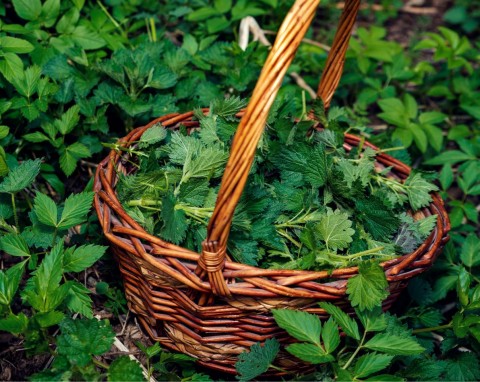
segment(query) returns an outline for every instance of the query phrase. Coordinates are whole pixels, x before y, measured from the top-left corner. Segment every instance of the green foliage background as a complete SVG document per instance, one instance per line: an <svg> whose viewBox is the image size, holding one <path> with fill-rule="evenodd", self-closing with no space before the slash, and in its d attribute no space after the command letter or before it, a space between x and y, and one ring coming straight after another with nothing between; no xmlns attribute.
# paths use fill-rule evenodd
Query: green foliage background
<svg viewBox="0 0 480 382"><path fill-rule="evenodd" d="M193 110L225 96L249 97L269 49L253 42L243 51L236 42L240 19L253 15L264 29L276 31L292 1L282 0L149 1L13 0L0 2L0 256L0 330L11 333L25 341L22 356L51 353L56 359L46 372L16 378L86 380L140 378L139 365L120 356L108 366L97 357L109 350L114 334L110 323L94 320L92 300L118 315L126 312L119 285L108 279L98 281L94 290L86 288L80 276L96 264L114 266L105 250L95 217L89 213L92 197L90 180L94 167L118 138L155 117L172 112ZM405 162L438 175L437 181L452 221L451 240L431 271L413 281L389 317L383 334L416 339L425 350L418 355L364 353L355 365L335 353L329 367L320 367L316 378L357 378L382 373L412 380L480 380L478 364L480 332L480 243L478 224L480 185L480 76L479 72L480 44L475 38L479 31L479 6L470 1L456 0L444 15L443 26L428 31L416 29L407 42L388 39L389 24L401 16L402 1L385 0L383 12L361 11L361 25L352 38L340 87L333 104L345 107L357 133L383 148L403 146L408 150L390 152ZM165 352L157 346L142 348L148 373L175 380L206 380L205 371L196 371L190 358ZM325 49L307 40L300 48L290 72L297 72L314 89L326 58ZM319 42L330 41L339 12L334 2L328 1L319 8L319 16L306 37ZM293 97L300 114L302 91L291 76L287 76L279 96ZM346 349L363 349L355 332L345 345ZM91 349L89 342L97 340L99 347ZM354 374L342 373L351 366Z"/></svg>

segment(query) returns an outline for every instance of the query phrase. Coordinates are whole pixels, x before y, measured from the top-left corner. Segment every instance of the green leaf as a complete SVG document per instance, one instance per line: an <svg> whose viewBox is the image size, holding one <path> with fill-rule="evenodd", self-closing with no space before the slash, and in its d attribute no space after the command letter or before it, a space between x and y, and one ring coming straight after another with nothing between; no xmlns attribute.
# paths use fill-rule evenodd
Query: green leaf
<svg viewBox="0 0 480 382"><path fill-rule="evenodd" d="M457 292L458 298L462 306L467 306L469 302L469 294L470 286L472 278L470 273L461 265L458 273L457 288Z"/></svg>
<svg viewBox="0 0 480 382"><path fill-rule="evenodd" d="M356 321L350 317L339 308L334 305L326 302L322 302L318 305L334 318L337 323L341 328L346 335L357 340L360 340L360 335L358 325Z"/></svg>
<svg viewBox="0 0 480 382"><path fill-rule="evenodd" d="M311 186L317 188L324 185L327 177L328 160L323 145L320 144L313 147L301 146L297 148L292 148L287 151L283 151L279 157L278 161L278 165L281 170L296 172L300 173Z"/></svg>
<svg viewBox="0 0 480 382"><path fill-rule="evenodd" d="M228 158L228 154L217 146L210 146L201 150L193 159L186 161L183 170L183 174L182 181L185 182L192 178L208 178L217 173L218 175L218 170L224 166Z"/></svg>
<svg viewBox="0 0 480 382"><path fill-rule="evenodd" d="M0 237L0 249L12 256L26 257L30 257L30 251L26 242L24 238L17 234L8 234Z"/></svg>
<svg viewBox="0 0 480 382"><path fill-rule="evenodd" d="M63 264L65 272L80 272L91 266L99 259L103 256L107 248L106 246L102 246L90 244L88 245L83 245L77 248L73 247L69 248L65 251Z"/></svg>
<svg viewBox="0 0 480 382"><path fill-rule="evenodd" d="M72 33L79 19L80 15L79 9L75 8L71 8L61 17L56 26L56 31L59 33L63 34Z"/></svg>
<svg viewBox="0 0 480 382"><path fill-rule="evenodd" d="M204 7L192 12L187 15L187 19L190 21L201 21L207 19L211 17L219 14L219 13L216 9L208 7Z"/></svg>
<svg viewBox="0 0 480 382"><path fill-rule="evenodd" d="M128 356L119 356L109 365L107 379L110 382L118 382L125 381L129 382L140 381L146 381L139 363L135 360L131 360Z"/></svg>
<svg viewBox="0 0 480 382"><path fill-rule="evenodd" d="M48 293L54 291L58 286L62 279L63 271L64 244L62 239L58 244L57 243L44 258L39 267L33 272L35 284L39 292L43 293L45 297L48 297Z"/></svg>
<svg viewBox="0 0 480 382"><path fill-rule="evenodd" d="M280 349L279 342L274 338L265 341L264 345L262 346L258 343L252 345L249 352L243 352L238 356L238 360L235 365L236 371L241 376L238 378L242 381L247 381L257 377L267 371L277 355Z"/></svg>
<svg viewBox="0 0 480 382"><path fill-rule="evenodd" d="M480 262L480 239L475 233L470 233L465 240L461 248L460 257L465 266L470 267L477 266Z"/></svg>
<svg viewBox="0 0 480 382"><path fill-rule="evenodd" d="M65 319L60 325L61 334L57 338L57 350L59 354L65 356L72 365L77 365L81 367L85 366L91 362L91 355L100 355L110 350L114 340L115 334L107 321L99 321L95 319L76 319L78 320Z"/></svg>
<svg viewBox="0 0 480 382"><path fill-rule="evenodd" d="M89 295L92 292L80 283L76 281L69 281L70 285L65 301L66 305L71 312L79 313L88 318L93 318L93 312L92 307L93 303Z"/></svg>
<svg viewBox="0 0 480 382"><path fill-rule="evenodd" d="M383 331L387 326L386 318L382 311L380 307L370 310L366 310L362 311L356 308L357 317L358 316L366 332L370 332Z"/></svg>
<svg viewBox="0 0 480 382"><path fill-rule="evenodd" d="M6 36L2 36L0 39L0 49L4 52L10 52L19 54L32 52L34 48L32 44L25 40L17 38Z"/></svg>
<svg viewBox="0 0 480 382"><path fill-rule="evenodd" d="M443 379L450 381L475 381L480 379L480 374L479 361L477 356L473 353L460 353L459 356L453 359L447 359L446 362L447 364L445 368L446 373Z"/></svg>
<svg viewBox="0 0 480 382"><path fill-rule="evenodd" d="M336 349L340 343L340 336L338 326L333 317L330 317L324 325L322 332L322 338L323 344L327 353L331 353L336 350Z"/></svg>
<svg viewBox="0 0 480 382"><path fill-rule="evenodd" d="M396 355L413 355L420 354L426 350L423 347L419 345L417 341L412 338L404 338L397 335L390 334L386 333L381 333L376 335L366 343L364 345L365 348L376 351L382 352L387 354Z"/></svg>
<svg viewBox="0 0 480 382"><path fill-rule="evenodd" d="M406 93L403 98L403 103L405 107L405 109L410 119L414 119L417 117L418 111L418 106L416 101L414 97L410 94Z"/></svg>
<svg viewBox="0 0 480 382"><path fill-rule="evenodd" d="M41 0L12 0L13 5L16 12L18 16L25 20L31 21L36 19L40 16L42 9Z"/></svg>
<svg viewBox="0 0 480 382"><path fill-rule="evenodd" d="M287 346L286 349L289 353L306 362L314 364L318 364L322 363L331 362L335 360L335 359L332 355L328 354L320 347L313 344L307 343L294 343L294 344Z"/></svg>
<svg viewBox="0 0 480 382"><path fill-rule="evenodd" d="M55 120L54 124L58 131L63 135L65 135L71 132L79 122L79 114L80 108L78 105L74 105L67 110L61 117L60 119Z"/></svg>
<svg viewBox="0 0 480 382"><path fill-rule="evenodd" d="M371 234L375 240L385 240L398 230L400 222L394 212L388 209L380 199L372 196L367 199L358 199L355 204L358 219L360 219L363 223L367 232Z"/></svg>
<svg viewBox="0 0 480 382"><path fill-rule="evenodd" d="M277 324L295 338L301 341L307 341L320 346L320 338L322 327L319 318L315 315L305 312L296 310L284 309L273 309L272 312Z"/></svg>
<svg viewBox="0 0 480 382"><path fill-rule="evenodd" d="M8 53L3 54L3 60L0 59L0 71L8 81L12 83L14 79L22 76L23 72L23 67L24 69L23 62L17 54L10 52L6 52Z"/></svg>
<svg viewBox="0 0 480 382"><path fill-rule="evenodd" d="M33 132L35 133L31 133L23 135L23 138L29 142L38 143L46 141L49 141L49 138L44 134L40 132Z"/></svg>
<svg viewBox="0 0 480 382"><path fill-rule="evenodd" d="M17 315L9 314L6 318L0 319L0 331L4 331L9 332L15 335L19 335L23 333L27 330L28 322L28 317L23 313Z"/></svg>
<svg viewBox="0 0 480 382"><path fill-rule="evenodd" d="M54 201L46 195L39 192L38 191L34 200L34 210L40 222L49 226L53 227L57 227L58 212L57 207Z"/></svg>
<svg viewBox="0 0 480 382"><path fill-rule="evenodd" d="M33 317L37 322L41 328L47 328L58 324L64 319L65 315L65 314L59 311L53 311L55 310L43 313L38 313L34 316Z"/></svg>
<svg viewBox="0 0 480 382"><path fill-rule="evenodd" d="M90 150L84 145L81 143L77 142L64 148L62 153L60 157L60 166L61 168L67 176L70 176L76 168L78 160L83 158L87 158L91 156Z"/></svg>
<svg viewBox="0 0 480 382"><path fill-rule="evenodd" d="M422 124L437 124L443 122L447 117L447 115L440 112L434 111L430 112L425 112L420 114L419 118L419 122Z"/></svg>
<svg viewBox="0 0 480 382"><path fill-rule="evenodd" d="M4 125L0 125L0 140L4 138L8 135L10 131L9 127Z"/></svg>
<svg viewBox="0 0 480 382"><path fill-rule="evenodd" d="M351 227L353 222L349 220L347 213L343 213L338 209L334 211L328 210L327 214L322 217L320 221L315 227L319 234L320 239L324 241L328 249L340 249L347 248L349 243L353 241L352 237L355 232Z"/></svg>
<svg viewBox="0 0 480 382"><path fill-rule="evenodd" d="M164 223L160 234L163 239L171 242L175 244L179 244L185 237L188 226L188 223L184 211L180 209L175 209L176 200L172 193L169 193L163 198L162 203L162 208L161 215L163 223Z"/></svg>
<svg viewBox="0 0 480 382"><path fill-rule="evenodd" d="M53 26L54 25L59 14L60 8L60 0L46 0L42 8L41 19L43 20L43 24L47 27L49 28Z"/></svg>
<svg viewBox="0 0 480 382"><path fill-rule="evenodd" d="M370 310L380 305L385 298L389 296L388 285L383 268L378 263L372 262L363 262L359 264L359 274L349 279L347 283L347 293L351 302L352 306L358 306L360 310Z"/></svg>
<svg viewBox="0 0 480 382"><path fill-rule="evenodd" d="M328 160L323 145L317 144L309 154L307 160L307 166L304 171L305 180L310 183L314 187L319 187L323 186L326 180L327 176Z"/></svg>
<svg viewBox="0 0 480 382"><path fill-rule="evenodd" d="M448 164L452 165L461 162L469 160L476 160L476 157L458 150L448 150L426 161L425 160L425 164L432 165L441 165Z"/></svg>
<svg viewBox="0 0 480 382"><path fill-rule="evenodd" d="M364 378L368 376L384 369L392 362L393 356L384 354L371 353L367 353L358 359L355 365L354 373L356 378Z"/></svg>
<svg viewBox="0 0 480 382"><path fill-rule="evenodd" d="M7 176L3 180L0 184L0 192L9 193L16 193L30 186L33 182L40 171L41 161L39 158L34 160L27 160L22 162L18 167L11 169Z"/></svg>
<svg viewBox="0 0 480 382"><path fill-rule="evenodd" d="M6 158L6 154L3 148L1 146L0 149L0 177L2 177L8 174L9 170L8 163L7 165ZM1 212L0 215L1 216L2 216Z"/></svg>
<svg viewBox="0 0 480 382"><path fill-rule="evenodd" d="M91 27L87 25L80 25L75 27L71 35L72 40L82 48L86 50L93 50L101 48L106 45L106 41Z"/></svg>
<svg viewBox="0 0 480 382"><path fill-rule="evenodd" d="M60 229L67 229L85 222L88 214L92 206L94 194L93 192L83 192L75 194L71 194L65 201L64 207L57 227Z"/></svg>
<svg viewBox="0 0 480 382"><path fill-rule="evenodd" d="M225 13L232 9L232 0L215 0L214 2L214 6L217 11L221 13Z"/></svg>
<svg viewBox="0 0 480 382"><path fill-rule="evenodd" d="M167 135L167 131L163 126L159 125L154 125L156 126L153 126L147 130L145 132L140 139L140 147L146 147L149 145L157 144L158 143L165 139Z"/></svg>
<svg viewBox="0 0 480 382"><path fill-rule="evenodd" d="M409 202L413 210L417 210L430 204L432 200L430 193L433 191L438 191L438 187L431 183L430 183L423 178L420 173L411 173L405 182L405 186L407 191Z"/></svg>
<svg viewBox="0 0 480 382"><path fill-rule="evenodd" d="M25 265L27 261L24 261L19 263L12 266L6 271L0 270L0 304L8 306L12 301L18 289L21 280L23 275Z"/></svg>
<svg viewBox="0 0 480 382"><path fill-rule="evenodd" d="M41 76L41 68L35 65L29 67L23 72L21 76L14 78L12 82L13 84L20 94L28 98L29 98L37 91L39 83ZM29 100L23 100L27 102L27 106L31 108L34 107L36 108L36 105ZM34 113L31 118L26 117L30 120L32 120L36 118ZM32 111L28 112L32 114Z"/></svg>

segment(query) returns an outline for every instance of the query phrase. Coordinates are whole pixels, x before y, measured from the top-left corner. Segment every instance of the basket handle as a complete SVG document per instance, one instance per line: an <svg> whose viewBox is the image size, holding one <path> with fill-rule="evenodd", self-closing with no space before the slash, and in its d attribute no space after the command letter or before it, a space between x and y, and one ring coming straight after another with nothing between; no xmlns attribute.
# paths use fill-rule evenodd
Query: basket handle
<svg viewBox="0 0 480 382"><path fill-rule="evenodd" d="M279 30L274 44L265 63L248 105L235 134L232 144L230 155L222 180L215 207L207 229L207 238L202 244L202 251L195 274L201 277L208 275L212 291L216 295L227 296L231 295L222 272L225 263L227 242L235 209L243 191L254 157L258 142L263 132L269 111L288 68L294 57L295 53L313 18L320 0L297 0L288 13ZM344 58L360 0L347 0L340 21L319 86L318 94L323 100L327 107L339 82L343 68Z"/></svg>

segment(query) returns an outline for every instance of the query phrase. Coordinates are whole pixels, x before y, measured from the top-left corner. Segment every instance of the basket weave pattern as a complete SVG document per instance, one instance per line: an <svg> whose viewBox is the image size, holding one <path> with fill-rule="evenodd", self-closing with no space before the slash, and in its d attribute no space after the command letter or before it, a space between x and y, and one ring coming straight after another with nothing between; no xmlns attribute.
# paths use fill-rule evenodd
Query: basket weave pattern
<svg viewBox="0 0 480 382"><path fill-rule="evenodd" d="M332 272L314 271L261 269L232 261L225 250L230 226L236 204L241 195L268 112L288 66L315 12L318 0L298 0L284 22L257 84L247 109L239 114L241 122L236 133L215 208L201 254L167 242L149 234L127 214L116 196L115 189L119 173L130 174L135 171L134 160L128 153L113 150L99 165L95 178L95 206L105 236L118 260L130 309L137 314L142 325L152 338L168 348L188 354L198 359L199 363L218 370L233 373L237 356L253 344L275 336L282 343L291 341L285 332L278 328L269 312L274 308L297 308L326 317L326 312L317 306L319 301L330 301L346 311L352 311L346 295L346 280L358 273L357 267L338 269ZM441 199L438 195L433 195L433 202L427 207L415 213L417 218L437 214L436 228L420 247L410 254L382 263L389 285L390 296L384 301L384 309L388 309L410 279L428 269L448 239L449 221ZM346 48L359 4L359 0L349 0L346 4L318 91L327 107L340 79ZM145 126L136 129L118 142L125 147L134 145L148 128L159 123L166 128L175 129L182 125L192 129L199 126L193 118L193 112L182 114L170 114L157 119ZM410 172L409 166L381 152L376 158L378 168L392 167L391 176L404 180ZM275 364L288 371L307 371L309 366L298 362L285 354L281 354ZM346 133L344 147L348 150L359 144L360 138ZM375 147L367 142L364 146Z"/></svg>

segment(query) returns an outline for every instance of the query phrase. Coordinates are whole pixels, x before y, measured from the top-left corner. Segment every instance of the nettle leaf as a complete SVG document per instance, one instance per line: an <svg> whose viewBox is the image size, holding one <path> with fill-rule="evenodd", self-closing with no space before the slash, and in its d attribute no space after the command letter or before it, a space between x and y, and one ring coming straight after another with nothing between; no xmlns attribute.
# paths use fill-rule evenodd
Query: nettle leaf
<svg viewBox="0 0 480 382"><path fill-rule="evenodd" d="M445 375L444 380L459 381L474 381L480 379L480 370L478 357L473 353L462 353L454 359L450 359L446 360Z"/></svg>
<svg viewBox="0 0 480 382"><path fill-rule="evenodd" d="M11 267L5 271L0 270L0 304L8 306L12 301L18 289L21 280L23 275L25 265L27 261L23 261Z"/></svg>
<svg viewBox="0 0 480 382"><path fill-rule="evenodd" d="M61 229L67 229L85 222L88 214L92 206L94 194L94 192L82 192L75 194L71 194L65 201L64 207L59 220L57 228Z"/></svg>
<svg viewBox="0 0 480 382"><path fill-rule="evenodd" d="M402 337L397 335L386 333L379 333L372 338L366 343L364 345L365 348L372 350L377 351L388 354L395 355L413 355L420 354L426 350L412 337Z"/></svg>
<svg viewBox="0 0 480 382"><path fill-rule="evenodd" d="M13 234L8 234L0 237L0 249L12 256L26 257L30 257L30 251L26 242L24 238L20 235L11 233Z"/></svg>
<svg viewBox="0 0 480 382"><path fill-rule="evenodd" d="M347 283L347 293L351 302L352 306L358 306L360 310L370 310L380 305L385 298L388 297L388 283L383 268L378 264L374 262L363 262L358 265L359 270L359 274L349 279Z"/></svg>
<svg viewBox="0 0 480 382"><path fill-rule="evenodd" d="M390 364L394 356L390 355L373 353L367 353L358 359L355 365L354 373L356 378L364 378L368 376L384 369Z"/></svg>
<svg viewBox="0 0 480 382"><path fill-rule="evenodd" d="M425 180L420 173L412 173L406 180L404 184L405 185L410 205L414 209L412 210L417 210L428 205L432 200L430 193L433 191L438 191L438 187L431 183Z"/></svg>
<svg viewBox="0 0 480 382"><path fill-rule="evenodd" d="M358 325L354 319L350 317L338 307L330 303L322 302L318 305L323 309L329 314L333 317L336 322L341 328L344 333L348 336L357 340L360 340L360 335Z"/></svg>
<svg viewBox="0 0 480 382"><path fill-rule="evenodd" d="M183 180L186 181L191 178L208 178L214 175L226 162L228 158L228 153L225 152L217 146L210 146L201 150L196 157L191 160L186 162L183 171L184 175Z"/></svg>
<svg viewBox="0 0 480 382"><path fill-rule="evenodd" d="M335 359L331 354L327 354L324 349L319 346L313 344L307 343L294 343L294 344L287 346L286 349L289 353L306 362L314 364L318 364L322 363L331 362L335 360Z"/></svg>
<svg viewBox="0 0 480 382"><path fill-rule="evenodd" d="M130 359L128 356L119 356L109 365L107 379L110 382L119 382L124 381L128 382L145 381L145 378L143 374L142 370L138 361Z"/></svg>
<svg viewBox="0 0 480 382"><path fill-rule="evenodd" d="M162 200L162 207L161 216L164 223L160 233L162 238L175 244L179 244L185 237L187 231L188 225L187 219L184 211L179 209L175 209L176 200L172 193L168 193Z"/></svg>
<svg viewBox="0 0 480 382"><path fill-rule="evenodd" d="M355 205L357 213L357 217L362 221L367 231L372 235L375 240L384 240L389 237L395 232L396 232L400 224L399 220L393 212L387 208L381 200L370 195L369 199L361 199L356 201Z"/></svg>
<svg viewBox="0 0 480 382"><path fill-rule="evenodd" d="M239 355L238 360L235 365L236 371L240 375L239 379L242 381L248 381L266 372L276 357L280 349L280 344L276 339L272 338L265 341L264 345L262 346L258 343L252 345L249 352L244 352Z"/></svg>
<svg viewBox="0 0 480 382"><path fill-rule="evenodd" d="M100 321L93 319L76 319L78 320L65 319L60 325L61 334L57 338L57 350L59 354L65 356L71 364L81 367L85 366L91 362L91 355L100 355L110 350L114 340L115 334L113 330L106 320Z"/></svg>
<svg viewBox="0 0 480 382"><path fill-rule="evenodd" d="M157 144L158 143L165 139L167 135L167 131L160 123L159 125L155 125L153 126L147 130L145 132L140 139L140 147L146 147L149 145Z"/></svg>
<svg viewBox="0 0 480 382"><path fill-rule="evenodd" d="M307 168L305 170L305 179L314 187L320 187L325 184L327 176L328 160L323 145L317 144L310 153L309 157L307 158L308 164Z"/></svg>
<svg viewBox="0 0 480 382"><path fill-rule="evenodd" d="M317 316L303 311L286 309L273 309L272 312L277 324L295 338L301 341L307 341L320 346L320 338L322 327L320 320Z"/></svg>
<svg viewBox="0 0 480 382"><path fill-rule="evenodd" d="M102 246L90 244L88 245L83 245L77 248L75 247L70 247L65 251L63 264L65 272L80 272L91 266L99 259L103 256L107 248L106 246Z"/></svg>
<svg viewBox="0 0 480 382"><path fill-rule="evenodd" d="M57 227L58 212L57 207L55 203L51 198L46 195L41 193L42 192L37 192L36 196L34 200L34 210L39 221L42 223L52 227Z"/></svg>
<svg viewBox="0 0 480 382"><path fill-rule="evenodd" d="M351 227L353 222L349 220L348 214L337 209L336 211L329 210L315 227L319 234L320 239L324 241L328 249L342 249L348 247L348 244L353 241L352 237L355 232Z"/></svg>
<svg viewBox="0 0 480 382"><path fill-rule="evenodd" d="M215 115L222 117L228 117L234 115L247 105L247 101L237 96L232 96L227 98L221 99L216 99L211 102L210 107L210 114Z"/></svg>
<svg viewBox="0 0 480 382"><path fill-rule="evenodd" d="M23 161L20 165L15 168L11 169L8 174L3 180L0 184L0 192L9 193L15 193L20 191L30 186L33 182L40 171L41 161L39 158L34 160L29 160Z"/></svg>

